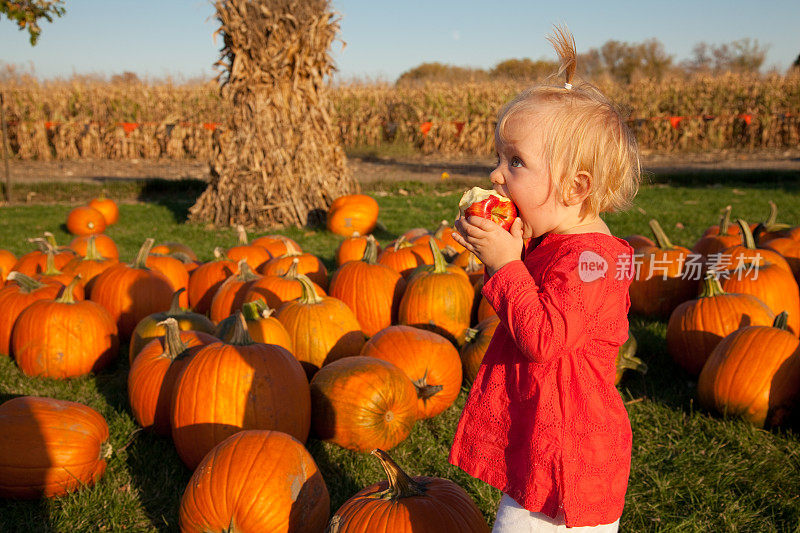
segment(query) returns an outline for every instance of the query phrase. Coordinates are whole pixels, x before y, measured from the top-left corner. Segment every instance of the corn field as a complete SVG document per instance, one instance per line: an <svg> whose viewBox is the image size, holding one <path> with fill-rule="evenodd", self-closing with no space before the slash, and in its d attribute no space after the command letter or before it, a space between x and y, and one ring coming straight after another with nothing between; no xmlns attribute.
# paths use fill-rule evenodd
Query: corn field
<svg viewBox="0 0 800 533"><path fill-rule="evenodd" d="M186 85L68 81L38 82L28 79L1 82L12 153L19 159L61 160L83 158L126 159L210 159L214 135L219 135L229 112L215 83ZM685 79L642 80L626 85L603 83L598 87L625 111L642 149L660 151L700 151L718 149L752 149L797 147L800 143L800 75L762 76L728 74L717 76L697 76ZM335 86L330 94L344 147L379 146L395 143L413 146L422 153L491 155L495 118L500 107L525 87L521 84L506 82L453 85L440 83L408 87L376 84Z"/></svg>

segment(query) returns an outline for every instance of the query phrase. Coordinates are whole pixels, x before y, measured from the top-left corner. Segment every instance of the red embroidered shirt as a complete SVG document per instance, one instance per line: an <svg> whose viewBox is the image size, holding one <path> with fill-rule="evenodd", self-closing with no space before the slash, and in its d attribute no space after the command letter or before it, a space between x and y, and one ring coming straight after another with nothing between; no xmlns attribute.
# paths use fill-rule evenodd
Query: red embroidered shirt
<svg viewBox="0 0 800 533"><path fill-rule="evenodd" d="M590 526L615 522L622 514L630 467L632 436L628 416L614 382L617 351L628 337L628 290L633 270L633 250L624 240L600 233L548 234L537 244L531 242L522 261L508 263L486 280L482 291L501 319L469 394L458 425L449 460L469 474L505 492L526 509L554 517L562 507L567 527Z"/></svg>

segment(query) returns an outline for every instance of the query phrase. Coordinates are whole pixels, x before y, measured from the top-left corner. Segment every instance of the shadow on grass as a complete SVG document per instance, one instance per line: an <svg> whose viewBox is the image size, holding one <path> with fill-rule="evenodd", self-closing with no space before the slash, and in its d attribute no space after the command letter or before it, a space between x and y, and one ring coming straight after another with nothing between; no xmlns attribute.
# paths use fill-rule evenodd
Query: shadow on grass
<svg viewBox="0 0 800 533"><path fill-rule="evenodd" d="M787 190L796 191L800 189L800 170L756 169L711 169L677 170L655 168L655 169L643 171L643 184L666 184L683 187L696 187L700 188L720 186L724 187L735 186L743 186L748 188L767 189L781 188Z"/></svg>
<svg viewBox="0 0 800 533"><path fill-rule="evenodd" d="M150 179L143 182L137 197L138 200L163 206L170 210L176 223L182 223L186 222L190 209L209 184L203 180L187 178L179 180Z"/></svg>

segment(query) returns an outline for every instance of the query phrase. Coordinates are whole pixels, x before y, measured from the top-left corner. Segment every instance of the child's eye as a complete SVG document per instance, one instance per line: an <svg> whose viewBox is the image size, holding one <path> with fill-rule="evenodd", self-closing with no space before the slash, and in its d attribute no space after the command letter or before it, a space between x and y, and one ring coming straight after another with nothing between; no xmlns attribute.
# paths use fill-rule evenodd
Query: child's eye
<svg viewBox="0 0 800 533"><path fill-rule="evenodd" d="M519 167L523 166L523 162L522 161L519 157L515 156L513 156L510 162L510 166L515 167Z"/></svg>

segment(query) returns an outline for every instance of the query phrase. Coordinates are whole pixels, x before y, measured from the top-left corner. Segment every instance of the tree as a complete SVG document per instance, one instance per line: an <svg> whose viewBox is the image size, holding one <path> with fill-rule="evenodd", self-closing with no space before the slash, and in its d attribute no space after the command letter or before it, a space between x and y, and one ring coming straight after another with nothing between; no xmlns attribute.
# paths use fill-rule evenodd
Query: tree
<svg viewBox="0 0 800 533"><path fill-rule="evenodd" d="M0 14L4 15L11 20L16 22L20 30L28 29L31 46L36 45L41 32L38 22L42 19L52 23L53 17L61 17L66 11L63 5L65 0L0 0Z"/></svg>
<svg viewBox="0 0 800 533"><path fill-rule="evenodd" d="M747 72L754 73L759 71L765 61L768 46L762 46L755 40L746 38L719 45L711 45L705 42L698 42L693 49L693 57L683 65L690 71L699 72L705 71L718 72L730 71L735 72Z"/></svg>
<svg viewBox="0 0 800 533"><path fill-rule="evenodd" d="M536 80L557 73L559 66L557 62L553 61L540 60L534 61L528 58L522 59L508 59L497 64L490 72L491 76L497 78L504 78L522 81Z"/></svg>
<svg viewBox="0 0 800 533"><path fill-rule="evenodd" d="M427 62L419 65L402 73L396 81L397 85L406 85L423 82L442 82L459 83L484 80L488 77L486 72L480 69L476 69L456 66L434 62Z"/></svg>

